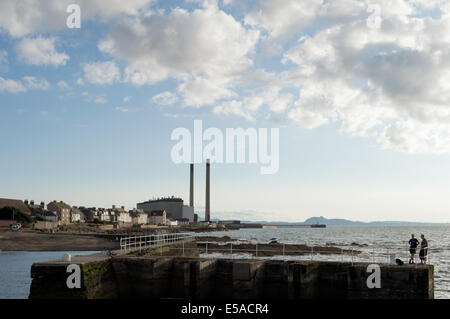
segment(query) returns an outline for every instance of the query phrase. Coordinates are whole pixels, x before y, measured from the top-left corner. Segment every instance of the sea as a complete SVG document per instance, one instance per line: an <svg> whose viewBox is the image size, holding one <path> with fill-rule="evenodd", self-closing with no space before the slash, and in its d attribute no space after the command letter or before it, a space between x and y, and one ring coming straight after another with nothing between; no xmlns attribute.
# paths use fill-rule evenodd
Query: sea
<svg viewBox="0 0 450 319"><path fill-rule="evenodd" d="M27 299L29 295L31 282L31 267L33 263L60 259L63 255L67 253L73 256L80 255L85 255L99 253L96 251L74 252L18 252L0 251L0 299Z"/></svg>
<svg viewBox="0 0 450 319"><path fill-rule="evenodd" d="M429 249L427 262L435 266L435 285L434 290L436 299L450 299L450 225L441 226L333 226L325 228L281 227L274 229L246 229L205 233L198 236L228 236L232 238L232 242L268 243L274 240L280 243L291 244L305 244L309 246L329 246L338 247L350 253L330 255L321 255L313 252L300 257L283 257L291 259L301 259L344 261L359 261L381 263L390 262L392 256L408 264L409 256L409 247L408 243L412 233L420 240L420 235L424 234L428 242ZM421 262L416 254L416 263ZM279 257L272 257L272 259L278 259ZM237 255L233 253L233 259ZM246 255L244 251L242 258Z"/></svg>
<svg viewBox="0 0 450 319"><path fill-rule="evenodd" d="M389 262L391 254L407 263L409 256L409 251L408 241L413 233L418 237L423 233L428 241L429 248L428 263L435 265L435 299L450 299L450 226L354 226L348 227L334 226L325 228L282 227L275 229L245 229L229 231L212 232L196 234L198 236L230 236L232 242L239 242L268 243L275 240L280 243L291 244L305 244L309 246L327 246L339 247L346 251L354 250L354 253L327 255L320 255L314 252L298 257L283 257L291 259L302 259L348 261L354 261ZM0 252L0 299L24 299L28 298L31 281L30 272L32 263L61 258L65 252ZM66 252L75 255L93 254L98 252ZM231 255L233 258L246 257L245 252ZM207 253L202 255L208 257ZM417 257L416 262L420 262Z"/></svg>

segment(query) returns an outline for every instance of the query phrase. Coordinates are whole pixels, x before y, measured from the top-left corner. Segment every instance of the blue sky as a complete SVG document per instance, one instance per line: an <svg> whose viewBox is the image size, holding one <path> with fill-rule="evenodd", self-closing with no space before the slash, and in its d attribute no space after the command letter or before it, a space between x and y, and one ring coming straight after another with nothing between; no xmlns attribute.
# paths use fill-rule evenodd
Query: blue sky
<svg viewBox="0 0 450 319"><path fill-rule="evenodd" d="M386 1L295 1L256 1L250 4L232 1L163 1L134 0L127 2L81 1L82 29L68 29L65 25L65 2L32 0L29 7L19 8L16 1L2 1L0 8L0 115L1 122L0 197L40 201L63 200L70 204L109 207L114 204L134 208L136 203L155 196L175 195L188 199L188 164L173 164L170 155L174 143L169 137L175 128L184 127L193 130L194 120L202 120L204 128L280 128L280 169L275 175L261 175L256 164L212 164L212 217L298 221L317 215L363 220L406 220L448 222L447 212L450 202L446 190L450 186L449 131L450 65L447 58L450 52L450 38L436 36L436 31L450 26L450 12L445 2L395 1L389 7ZM195 203L200 213L204 204L204 165L196 165ZM374 27L367 22L369 4L380 6L380 25ZM29 17L12 22L8 20L21 15Z"/></svg>

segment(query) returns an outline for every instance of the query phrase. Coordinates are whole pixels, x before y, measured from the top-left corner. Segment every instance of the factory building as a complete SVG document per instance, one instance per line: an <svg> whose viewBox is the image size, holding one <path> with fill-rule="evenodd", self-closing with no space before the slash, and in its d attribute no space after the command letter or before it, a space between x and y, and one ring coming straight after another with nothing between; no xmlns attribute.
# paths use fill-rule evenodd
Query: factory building
<svg viewBox="0 0 450 319"><path fill-rule="evenodd" d="M182 216L183 214L183 219L188 219L189 221L189 223L194 223L195 220L194 219L195 214L194 213L194 208L190 206L184 205L183 207L183 211Z"/></svg>
<svg viewBox="0 0 450 319"><path fill-rule="evenodd" d="M194 165L190 164L190 188L189 205L184 205L183 199L175 197L161 198L140 203L137 204L137 209L146 212L146 213L154 211L165 211L167 215L167 219L176 220L187 220L191 223L195 223L198 221L198 217L195 213L194 208ZM208 158L206 165L206 193L205 218L206 222L210 222L210 161Z"/></svg>
<svg viewBox="0 0 450 319"><path fill-rule="evenodd" d="M165 210L168 218L173 219L179 219L183 218L183 199L174 197L168 198L162 198L154 200L149 200L149 201L137 204L137 209L140 209L146 212L156 211L160 211Z"/></svg>

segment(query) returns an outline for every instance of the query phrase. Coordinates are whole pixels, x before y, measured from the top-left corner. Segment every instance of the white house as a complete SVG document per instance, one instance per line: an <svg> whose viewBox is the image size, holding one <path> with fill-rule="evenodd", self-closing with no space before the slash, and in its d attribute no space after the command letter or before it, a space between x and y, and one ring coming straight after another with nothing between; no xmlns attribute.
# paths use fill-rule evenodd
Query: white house
<svg viewBox="0 0 450 319"><path fill-rule="evenodd" d="M146 223L153 225L166 225L166 221L167 221L166 215L167 215L165 210L157 210L159 211L154 210L156 211L147 212L148 220L148 222Z"/></svg>
<svg viewBox="0 0 450 319"><path fill-rule="evenodd" d="M130 211L129 212L129 213L132 218L132 223L135 225L140 225L147 224L148 222L148 216L143 210L139 209L134 209Z"/></svg>
<svg viewBox="0 0 450 319"><path fill-rule="evenodd" d="M71 223L77 223L84 222L84 217L81 211L77 208L73 207L71 213Z"/></svg>
<svg viewBox="0 0 450 319"><path fill-rule="evenodd" d="M176 220L170 220L170 219L166 221L166 225L169 226L176 226L178 225L178 221Z"/></svg>
<svg viewBox="0 0 450 319"><path fill-rule="evenodd" d="M115 218L117 222L122 223L132 223L132 219L131 215L127 212L116 212L115 215L116 218Z"/></svg>
<svg viewBox="0 0 450 319"><path fill-rule="evenodd" d="M98 212L98 216L101 221L108 222L113 222L113 216L111 216L109 211L105 210L101 210Z"/></svg>

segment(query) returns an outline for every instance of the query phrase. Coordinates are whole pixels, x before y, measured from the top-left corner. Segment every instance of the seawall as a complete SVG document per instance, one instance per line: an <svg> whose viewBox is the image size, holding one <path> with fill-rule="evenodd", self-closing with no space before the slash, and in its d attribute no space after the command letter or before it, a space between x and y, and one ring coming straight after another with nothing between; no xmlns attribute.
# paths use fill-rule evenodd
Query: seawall
<svg viewBox="0 0 450 319"><path fill-rule="evenodd" d="M434 299L434 269L432 265L396 265L380 264L380 280L381 288L368 288L367 279L371 274L368 270L369 263L321 262L303 261L251 260L223 259L208 259L195 257L195 252L191 251L194 257L139 256L121 256L110 258L101 255L75 258L70 262L81 266L81 289L69 289L66 285L67 278L70 274L65 271L69 263L58 261L34 264L31 273L33 279L30 291L30 298L79 298L83 299L96 298L182 298L217 299L224 298L247 299L257 298L284 299L311 299L315 298L330 299Z"/></svg>

